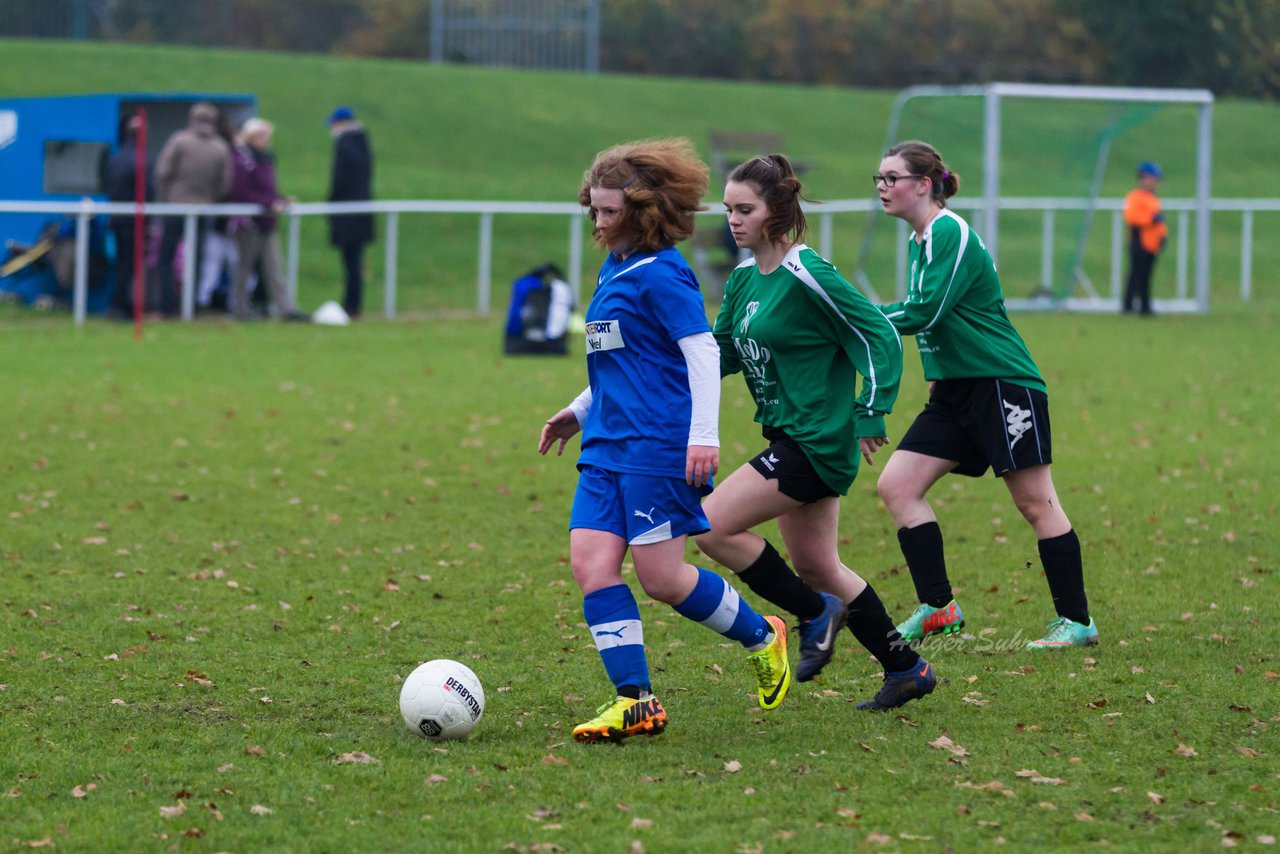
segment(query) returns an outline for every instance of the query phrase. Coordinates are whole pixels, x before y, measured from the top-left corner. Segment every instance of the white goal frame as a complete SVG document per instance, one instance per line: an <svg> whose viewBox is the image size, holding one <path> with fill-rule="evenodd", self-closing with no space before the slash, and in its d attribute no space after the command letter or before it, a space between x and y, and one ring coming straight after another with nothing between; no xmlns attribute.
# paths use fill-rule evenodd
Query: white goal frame
<svg viewBox="0 0 1280 854"><path fill-rule="evenodd" d="M1213 93L1203 89L1088 86L995 82L990 84L946 86L923 85L910 87L900 92L894 102L887 133L886 148L896 142L902 115L908 102L922 97L977 96L984 100L983 141L983 182L980 212L983 223L981 235L993 258L998 258L1000 201L1002 110L1003 98L1018 98L1198 105L1196 140L1194 298L1155 300L1157 310L1173 313L1207 313L1209 296L1210 242L1210 191L1211 180ZM1053 301L1051 306L1079 310L1118 310L1119 306L1111 299L1070 297L1064 301ZM1048 308L1048 300L1006 300L1010 308ZM860 277L865 257L859 261L858 273ZM864 241L864 254L869 243Z"/></svg>

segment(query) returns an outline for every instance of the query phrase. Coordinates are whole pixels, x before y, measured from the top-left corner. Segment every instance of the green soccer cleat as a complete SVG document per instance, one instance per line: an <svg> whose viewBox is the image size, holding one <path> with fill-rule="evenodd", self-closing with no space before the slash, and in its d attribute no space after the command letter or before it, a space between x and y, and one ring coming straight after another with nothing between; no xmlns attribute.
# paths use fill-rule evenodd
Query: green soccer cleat
<svg viewBox="0 0 1280 854"><path fill-rule="evenodd" d="M574 728L572 738L581 743L593 743L601 741L620 742L627 738L639 735L652 736L661 733L665 728L668 721L666 713L659 700L650 693L638 700L619 696L611 702L603 705L597 709L597 717Z"/></svg>
<svg viewBox="0 0 1280 854"><path fill-rule="evenodd" d="M758 684L758 701L761 708L767 710L775 709L783 702L791 684L792 676L787 657L787 628L783 620L776 616L765 616L766 620L774 631L774 638L763 650L748 654L748 659L755 671Z"/></svg>
<svg viewBox="0 0 1280 854"><path fill-rule="evenodd" d="M913 643L933 634L950 634L958 631L966 625L963 613L954 599L942 608L935 608L922 602L908 618L896 627L899 634L907 643Z"/></svg>
<svg viewBox="0 0 1280 854"><path fill-rule="evenodd" d="M1048 624L1049 630L1044 637L1027 643L1026 649L1052 649L1091 646L1099 643L1099 633L1092 618L1087 625L1076 622L1064 617L1059 617Z"/></svg>

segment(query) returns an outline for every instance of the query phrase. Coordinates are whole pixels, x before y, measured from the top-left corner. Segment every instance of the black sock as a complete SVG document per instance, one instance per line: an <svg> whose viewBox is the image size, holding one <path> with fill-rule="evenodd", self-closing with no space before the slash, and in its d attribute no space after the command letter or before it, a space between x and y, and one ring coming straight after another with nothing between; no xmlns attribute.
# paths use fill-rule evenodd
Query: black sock
<svg viewBox="0 0 1280 854"><path fill-rule="evenodd" d="M639 700L643 689L639 686L631 685L623 685L617 687L617 695L635 700Z"/></svg>
<svg viewBox="0 0 1280 854"><path fill-rule="evenodd" d="M1056 611L1059 615L1085 625L1090 621L1083 579L1081 549L1078 537L1073 529L1059 536L1038 541L1038 549Z"/></svg>
<svg viewBox="0 0 1280 854"><path fill-rule="evenodd" d="M946 570L942 536L938 523L934 521L910 528L899 528L898 533L900 547L908 565L919 601L936 608L943 608L954 598Z"/></svg>
<svg viewBox="0 0 1280 854"><path fill-rule="evenodd" d="M803 620L813 619L821 615L824 607L820 594L798 576L766 539L764 550L758 559L737 576L745 585L762 598Z"/></svg>
<svg viewBox="0 0 1280 854"><path fill-rule="evenodd" d="M899 672L912 668L921 658L901 637L872 586L868 583L865 589L848 607L847 625L858 641L877 658L886 671Z"/></svg>

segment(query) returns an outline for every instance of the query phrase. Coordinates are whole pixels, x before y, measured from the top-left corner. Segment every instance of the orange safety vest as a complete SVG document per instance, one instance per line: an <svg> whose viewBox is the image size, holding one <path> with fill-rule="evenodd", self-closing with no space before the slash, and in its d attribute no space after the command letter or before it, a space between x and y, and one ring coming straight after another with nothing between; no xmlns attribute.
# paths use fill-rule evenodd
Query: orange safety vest
<svg viewBox="0 0 1280 854"><path fill-rule="evenodd" d="M1140 243L1144 250L1152 254L1158 254L1168 236L1168 229L1161 215L1161 207L1158 197L1153 193L1140 187L1132 190L1125 196L1124 217L1130 227L1138 229Z"/></svg>

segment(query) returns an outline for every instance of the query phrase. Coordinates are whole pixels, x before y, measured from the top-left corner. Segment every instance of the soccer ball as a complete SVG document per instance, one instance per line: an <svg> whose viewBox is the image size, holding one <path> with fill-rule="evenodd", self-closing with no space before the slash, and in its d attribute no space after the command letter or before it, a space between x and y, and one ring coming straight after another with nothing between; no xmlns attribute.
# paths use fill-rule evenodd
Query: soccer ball
<svg viewBox="0 0 1280 854"><path fill-rule="evenodd" d="M405 680L400 691L400 708L406 724L411 731L428 740L439 741L465 738L474 728L483 714L485 700L482 685L473 671L459 662L446 659L436 659L419 665Z"/></svg>

